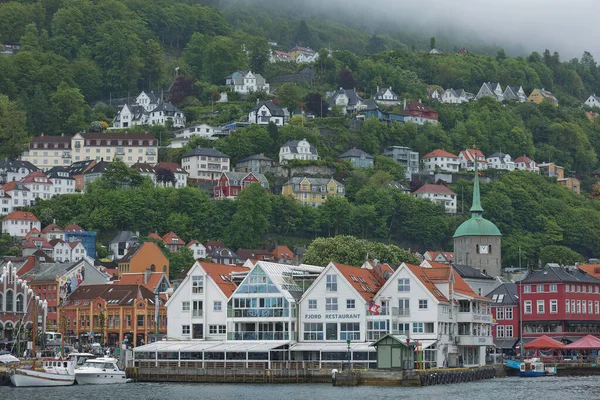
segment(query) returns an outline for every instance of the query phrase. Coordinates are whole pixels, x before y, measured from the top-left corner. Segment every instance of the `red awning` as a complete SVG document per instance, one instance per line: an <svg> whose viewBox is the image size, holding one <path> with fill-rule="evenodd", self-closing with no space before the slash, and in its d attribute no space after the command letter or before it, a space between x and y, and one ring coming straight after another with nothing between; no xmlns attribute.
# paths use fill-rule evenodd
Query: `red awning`
<svg viewBox="0 0 600 400"><path fill-rule="evenodd" d="M555 349L561 349L565 347L564 344L545 335L544 335L528 343L523 345L526 350L538 349L536 350Z"/></svg>
<svg viewBox="0 0 600 400"><path fill-rule="evenodd" d="M570 344L565 346L565 349L600 349L600 339L592 335L588 335Z"/></svg>

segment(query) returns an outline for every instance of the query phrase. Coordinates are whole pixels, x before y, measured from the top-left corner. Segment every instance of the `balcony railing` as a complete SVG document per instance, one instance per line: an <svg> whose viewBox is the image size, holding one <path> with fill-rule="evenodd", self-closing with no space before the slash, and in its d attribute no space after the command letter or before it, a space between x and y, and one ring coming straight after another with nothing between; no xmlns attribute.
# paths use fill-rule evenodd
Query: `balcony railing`
<svg viewBox="0 0 600 400"><path fill-rule="evenodd" d="M238 332L229 332L227 335L227 340L290 340L290 334L287 332L266 332L244 331L240 331ZM292 340L296 339L293 336Z"/></svg>

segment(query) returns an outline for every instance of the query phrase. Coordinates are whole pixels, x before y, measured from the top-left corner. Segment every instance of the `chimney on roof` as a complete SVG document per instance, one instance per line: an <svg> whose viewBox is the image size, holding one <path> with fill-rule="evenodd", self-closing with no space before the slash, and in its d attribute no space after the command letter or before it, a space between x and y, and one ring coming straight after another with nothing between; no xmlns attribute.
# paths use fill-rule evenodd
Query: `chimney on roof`
<svg viewBox="0 0 600 400"><path fill-rule="evenodd" d="M403 109L406 109L407 102L405 97L404 99L403 104Z"/></svg>

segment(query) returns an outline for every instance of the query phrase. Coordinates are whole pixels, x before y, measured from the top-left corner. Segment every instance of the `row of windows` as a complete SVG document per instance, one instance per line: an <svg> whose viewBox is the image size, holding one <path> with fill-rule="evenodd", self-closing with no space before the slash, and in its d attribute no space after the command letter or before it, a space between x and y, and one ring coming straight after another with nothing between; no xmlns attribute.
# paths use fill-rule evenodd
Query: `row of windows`
<svg viewBox="0 0 600 400"><path fill-rule="evenodd" d="M579 300L571 300L567 299L565 302L565 313L574 314L596 314L596 315L600 314L600 301L594 301L596 302L591 301Z"/></svg>
<svg viewBox="0 0 600 400"><path fill-rule="evenodd" d="M514 332L513 327L512 325L508 325L504 326L499 324L496 328L496 337L501 338L510 338L514 337Z"/></svg>
<svg viewBox="0 0 600 400"><path fill-rule="evenodd" d="M599 294L600 292L600 286L584 285L565 284L565 292L570 293L590 293ZM541 284L535 285L523 285L523 293L532 293L534 288L536 293L543 293L547 291L551 293L555 293L558 292L557 284L551 284L547 285Z"/></svg>
<svg viewBox="0 0 600 400"><path fill-rule="evenodd" d="M214 301L213 304L213 311L216 312L221 312L222 310L222 302L220 301ZM182 312L189 312L191 309L191 302L189 301L183 301L182 304ZM202 301L193 301L194 305L194 310L202 310Z"/></svg>
<svg viewBox="0 0 600 400"><path fill-rule="evenodd" d="M496 310L496 320L512 320L513 318L513 308L511 307L497 307Z"/></svg>

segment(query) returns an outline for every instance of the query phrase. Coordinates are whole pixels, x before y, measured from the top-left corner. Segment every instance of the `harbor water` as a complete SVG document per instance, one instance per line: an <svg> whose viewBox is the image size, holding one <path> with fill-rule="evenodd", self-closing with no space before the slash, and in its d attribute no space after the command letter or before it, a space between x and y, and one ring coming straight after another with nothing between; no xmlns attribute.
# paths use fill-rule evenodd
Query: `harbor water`
<svg viewBox="0 0 600 400"><path fill-rule="evenodd" d="M411 388L362 386L356 387L333 387L327 384L289 384L281 385L249 384L212 384L134 383L122 385L98 386L79 386L48 388L26 388L0 387L0 399L5 400L39 399L44 400L112 400L116 399L139 400L149 400L190 399L213 400L231 399L240 400L293 400L316 399L339 400L361 399L376 400L380 399L417 398L421 400L460 400L504 399L585 400L600 399L600 380L597 375L587 377L567 377L523 378L511 377L458 384Z"/></svg>

